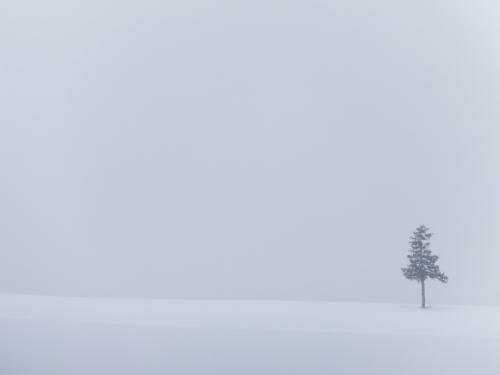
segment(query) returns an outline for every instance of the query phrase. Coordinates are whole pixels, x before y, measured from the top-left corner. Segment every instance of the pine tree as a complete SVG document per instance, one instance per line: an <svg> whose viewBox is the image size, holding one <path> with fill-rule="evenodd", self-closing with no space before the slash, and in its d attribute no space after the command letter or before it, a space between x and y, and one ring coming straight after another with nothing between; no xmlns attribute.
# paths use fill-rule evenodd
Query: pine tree
<svg viewBox="0 0 500 375"><path fill-rule="evenodd" d="M425 283L426 279L436 279L447 284L448 278L444 273L440 271L439 267L436 263L438 259L438 256L432 254L430 247L430 240L433 234L428 232L429 228L424 225L420 225L410 238L410 242L409 243L411 247L408 254L409 264L407 268L402 268L403 273L406 278L410 280L415 280L421 284L421 307L426 308L425 299Z"/></svg>

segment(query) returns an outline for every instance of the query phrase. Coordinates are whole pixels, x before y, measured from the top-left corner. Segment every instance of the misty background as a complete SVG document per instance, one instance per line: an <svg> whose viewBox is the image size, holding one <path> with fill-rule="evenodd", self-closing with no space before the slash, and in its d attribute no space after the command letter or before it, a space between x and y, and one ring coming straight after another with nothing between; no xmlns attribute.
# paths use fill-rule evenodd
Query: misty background
<svg viewBox="0 0 500 375"><path fill-rule="evenodd" d="M500 5L494 1L349 1L303 0L203 1L199 0L141 1L31 1L1 2L0 8L0 292L87 296L191 298L350 300L418 303L419 284L406 281L400 269L407 264L408 238L418 225L427 224L435 234L431 249L440 257L440 267L450 278L449 284L428 283L429 304L500 304L500 174L498 169L500 130Z"/></svg>

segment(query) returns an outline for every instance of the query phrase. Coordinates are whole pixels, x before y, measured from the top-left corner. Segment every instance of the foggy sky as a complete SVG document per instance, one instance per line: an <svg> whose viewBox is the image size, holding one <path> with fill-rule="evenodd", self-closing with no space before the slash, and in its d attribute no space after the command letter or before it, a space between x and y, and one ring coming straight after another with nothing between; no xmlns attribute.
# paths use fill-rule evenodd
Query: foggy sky
<svg viewBox="0 0 500 375"><path fill-rule="evenodd" d="M0 7L0 292L127 297L304 299L418 302L418 285L404 279L400 270L406 263L408 237L419 224L427 224L435 234L432 246L450 280L449 285L428 284L430 303L500 304L500 174L498 170L500 130L500 6L494 1L399 1L254 0L250 1L151 0L29 1L4 2Z"/></svg>

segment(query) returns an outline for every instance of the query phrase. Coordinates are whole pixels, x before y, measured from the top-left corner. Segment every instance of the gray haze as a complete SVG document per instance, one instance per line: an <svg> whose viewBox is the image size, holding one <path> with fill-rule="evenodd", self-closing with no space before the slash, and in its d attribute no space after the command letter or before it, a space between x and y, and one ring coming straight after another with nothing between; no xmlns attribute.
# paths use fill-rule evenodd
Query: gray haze
<svg viewBox="0 0 500 375"><path fill-rule="evenodd" d="M0 8L0 292L101 296L213 298L313 299L418 302L418 286L404 279L399 268L406 265L407 238L419 224L427 224L436 234L432 246L451 282L446 286L431 284L428 291L429 303L500 304L500 150L500 7L496 1L400 1L254 0L250 1L148 0L32 1L1 2Z"/></svg>

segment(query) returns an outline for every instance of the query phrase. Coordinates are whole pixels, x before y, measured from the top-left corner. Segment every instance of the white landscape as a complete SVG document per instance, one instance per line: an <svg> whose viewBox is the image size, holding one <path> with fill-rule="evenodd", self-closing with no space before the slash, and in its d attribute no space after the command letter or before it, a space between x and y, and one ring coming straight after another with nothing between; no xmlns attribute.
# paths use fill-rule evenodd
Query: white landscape
<svg viewBox="0 0 500 375"><path fill-rule="evenodd" d="M433 306L424 310L412 305L390 304L326 302L121 299L35 296L4 294L0 296L1 357L0 374L76 374L366 374L500 374L500 308L476 306Z"/></svg>
<svg viewBox="0 0 500 375"><path fill-rule="evenodd" d="M500 375L500 1L484 0L25 0L0 3L0 375Z"/></svg>

